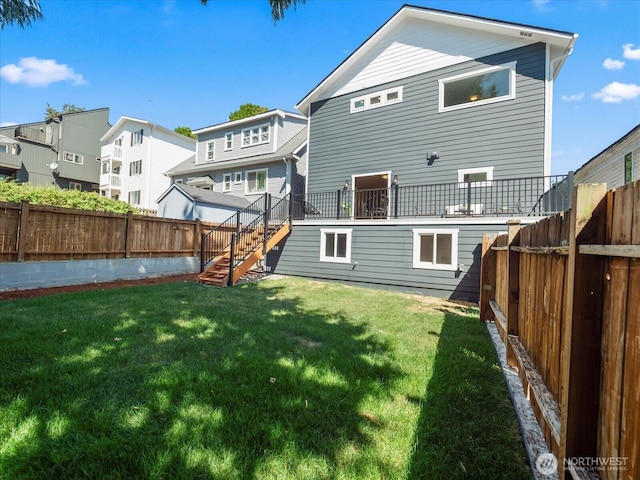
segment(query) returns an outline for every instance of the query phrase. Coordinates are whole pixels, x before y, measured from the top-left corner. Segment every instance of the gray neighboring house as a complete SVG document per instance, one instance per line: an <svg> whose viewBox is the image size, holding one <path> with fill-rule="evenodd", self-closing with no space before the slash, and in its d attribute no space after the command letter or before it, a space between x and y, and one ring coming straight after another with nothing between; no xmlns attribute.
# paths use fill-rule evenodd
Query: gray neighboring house
<svg viewBox="0 0 640 480"><path fill-rule="evenodd" d="M291 234L267 258L267 267L277 273L356 282L473 301L478 300L482 233L504 231L509 217L528 223L562 209L567 205L542 205L545 192L563 180L550 177L553 82L574 46L577 34L461 14L405 5L295 106L309 118L309 162L306 195L295 200Z"/></svg>
<svg viewBox="0 0 640 480"><path fill-rule="evenodd" d="M0 178L13 178L19 182L35 185L55 185L61 188L88 191L99 191L100 170L101 138L110 128L108 107L75 113L63 114L45 121L10 126L0 127Z"/></svg>
<svg viewBox="0 0 640 480"><path fill-rule="evenodd" d="M307 118L299 114L276 109L252 117L211 126L193 131L197 139L196 156L184 161L165 173L175 184L193 186L209 190L217 194L216 198L223 200L228 197L245 200L251 203L259 199L266 193L281 199L291 193L300 194L304 192L307 167ZM228 213L228 205L221 201L219 216ZM163 216L175 214L178 210L165 208Z"/></svg>
<svg viewBox="0 0 640 480"><path fill-rule="evenodd" d="M574 183L606 183L609 189L617 188L640 179L640 125L637 125L626 134L588 161L574 173Z"/></svg>
<svg viewBox="0 0 640 480"><path fill-rule="evenodd" d="M191 220L199 220L212 223L221 223L233 215L239 210L242 210L249 206L250 202L243 198L225 194L198 187L178 184L173 184L157 199L158 207L158 216L168 218Z"/></svg>

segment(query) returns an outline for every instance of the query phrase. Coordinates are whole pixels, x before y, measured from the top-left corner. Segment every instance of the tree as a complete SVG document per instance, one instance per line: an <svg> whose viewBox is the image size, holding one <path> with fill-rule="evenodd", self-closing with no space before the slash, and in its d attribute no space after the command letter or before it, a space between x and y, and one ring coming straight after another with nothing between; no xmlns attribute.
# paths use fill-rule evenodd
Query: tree
<svg viewBox="0 0 640 480"><path fill-rule="evenodd" d="M22 28L31 25L32 21L41 20L43 17L40 6L40 0L0 0L0 31L4 28L5 25L11 25L15 23Z"/></svg>
<svg viewBox="0 0 640 480"><path fill-rule="evenodd" d="M197 138L193 134L191 128L186 126L179 126L174 129L175 132L189 137L192 138Z"/></svg>
<svg viewBox="0 0 640 480"><path fill-rule="evenodd" d="M56 110L47 103L47 107L45 113L45 120L65 114L78 113L86 110L82 107L78 107L73 104L64 104L61 111Z"/></svg>
<svg viewBox="0 0 640 480"><path fill-rule="evenodd" d="M229 114L229 120L232 121L238 120L260 114L268 111L270 109L267 107L262 107L255 104L247 103L240 106L239 109Z"/></svg>
<svg viewBox="0 0 640 480"><path fill-rule="evenodd" d="M272 16L274 23L284 18L285 11L293 5L294 10L298 4L304 4L306 0L268 0L271 6L272 12ZM202 5L207 5L208 0L201 0Z"/></svg>

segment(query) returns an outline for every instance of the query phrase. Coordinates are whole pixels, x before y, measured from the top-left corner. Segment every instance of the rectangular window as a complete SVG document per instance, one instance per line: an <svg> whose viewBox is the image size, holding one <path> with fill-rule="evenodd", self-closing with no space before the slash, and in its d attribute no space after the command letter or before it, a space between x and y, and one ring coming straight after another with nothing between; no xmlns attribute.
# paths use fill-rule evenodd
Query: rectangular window
<svg viewBox="0 0 640 480"><path fill-rule="evenodd" d="M448 270L454 271L458 269L457 257L458 241L458 229L413 229L413 268L429 269Z"/></svg>
<svg viewBox="0 0 640 480"><path fill-rule="evenodd" d="M231 173L227 173L223 175L223 192L227 192L231 190L232 175Z"/></svg>
<svg viewBox="0 0 640 480"><path fill-rule="evenodd" d="M241 184L242 182L242 172L235 172L234 175L234 184Z"/></svg>
<svg viewBox="0 0 640 480"><path fill-rule="evenodd" d="M246 186L245 193L265 193L267 190L267 169L262 170L248 171L246 173Z"/></svg>
<svg viewBox="0 0 640 480"><path fill-rule="evenodd" d="M82 190L82 186L81 183L70 181L69 184L69 190L76 190L80 191Z"/></svg>
<svg viewBox="0 0 640 480"><path fill-rule="evenodd" d="M8 151L8 149L7 145L0 145L0 153L5 153L5 155Z"/></svg>
<svg viewBox="0 0 640 480"><path fill-rule="evenodd" d="M131 133L131 146L136 145L142 144L143 141L144 129L139 130Z"/></svg>
<svg viewBox="0 0 640 480"><path fill-rule="evenodd" d="M121 147L122 145L122 137L117 138L114 142L115 146Z"/></svg>
<svg viewBox="0 0 640 480"><path fill-rule="evenodd" d="M270 129L268 124L266 125L262 125L257 127L253 127L248 129L242 130L242 147L245 147L260 144L268 143L270 136Z"/></svg>
<svg viewBox="0 0 640 480"><path fill-rule="evenodd" d="M83 155L75 154L68 152L64 152L64 153L63 157L65 161L81 165L83 164Z"/></svg>
<svg viewBox="0 0 640 480"><path fill-rule="evenodd" d="M482 167L457 170L458 176L458 188L467 188L469 180L471 183L471 187L486 187L491 186L493 178L493 171L494 167Z"/></svg>
<svg viewBox="0 0 640 480"><path fill-rule="evenodd" d="M230 132L225 134L225 146L224 150L227 151L232 149L233 145L233 133Z"/></svg>
<svg viewBox="0 0 640 480"><path fill-rule="evenodd" d="M215 154L215 142L208 142L207 145L207 161L214 160Z"/></svg>
<svg viewBox="0 0 640 480"><path fill-rule="evenodd" d="M351 263L351 247L352 229L321 229L320 248L320 261L326 262L347 263Z"/></svg>
<svg viewBox="0 0 640 480"><path fill-rule="evenodd" d="M131 176L138 175L142 173L142 160L137 160L130 163L130 170L129 175Z"/></svg>
<svg viewBox="0 0 640 480"><path fill-rule="evenodd" d="M396 103L402 102L403 86L385 90L354 98L350 100L351 109L350 109L351 113L369 109L376 108Z"/></svg>
<svg viewBox="0 0 640 480"><path fill-rule="evenodd" d="M633 159L632 152L630 152L625 155L624 160L624 183L627 184L633 182Z"/></svg>
<svg viewBox="0 0 640 480"><path fill-rule="evenodd" d="M142 191L138 190L137 191L133 191L129 192L128 197L128 203L135 206L140 205L140 196L141 192Z"/></svg>
<svg viewBox="0 0 640 480"><path fill-rule="evenodd" d="M516 82L516 62L508 64L439 80L439 112L443 112L478 105L507 100L515 98Z"/></svg>

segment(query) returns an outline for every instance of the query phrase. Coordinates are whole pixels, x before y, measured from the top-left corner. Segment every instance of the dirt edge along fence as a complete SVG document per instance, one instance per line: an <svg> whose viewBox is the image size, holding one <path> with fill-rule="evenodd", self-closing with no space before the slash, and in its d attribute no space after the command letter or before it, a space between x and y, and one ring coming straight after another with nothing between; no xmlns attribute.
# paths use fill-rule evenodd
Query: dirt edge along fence
<svg viewBox="0 0 640 480"><path fill-rule="evenodd" d="M523 228L516 221L508 222L508 233L503 235L485 235L483 239L480 307L482 320L494 322L507 349L507 360L518 372L550 451L558 458L558 478L601 478L609 480L638 480L640 474L640 180L618 189L607 191L605 184L580 184L573 189L572 209Z"/></svg>
<svg viewBox="0 0 640 480"><path fill-rule="evenodd" d="M210 223L127 214L118 214L36 205L24 201L20 203L0 202L0 262L24 261L77 260L90 259L199 256L201 234L208 231L216 225Z"/></svg>

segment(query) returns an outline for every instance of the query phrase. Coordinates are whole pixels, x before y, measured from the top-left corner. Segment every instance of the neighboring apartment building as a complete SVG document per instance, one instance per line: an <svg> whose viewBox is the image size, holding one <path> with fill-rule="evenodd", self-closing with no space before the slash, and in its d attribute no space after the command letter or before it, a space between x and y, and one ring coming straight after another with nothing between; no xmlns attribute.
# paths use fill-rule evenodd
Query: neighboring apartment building
<svg viewBox="0 0 640 480"><path fill-rule="evenodd" d="M195 139L183 135L149 121L123 116L100 138L103 143L101 159L100 192L105 197L124 201L138 208L146 210L157 210L158 206L156 200L170 186L170 180L162 173L187 159L194 156L196 143Z"/></svg>
<svg viewBox="0 0 640 480"><path fill-rule="evenodd" d="M277 273L383 285L474 301L479 297L480 245L483 233L504 231L507 218L516 217L524 224L564 208L566 203L548 204L545 192L563 179L550 178L551 126L553 83L578 37L572 33L413 6L404 6L300 101L296 108L309 119L309 161L306 195L294 200L294 218L289 236L267 258L267 265Z"/></svg>
<svg viewBox="0 0 640 480"><path fill-rule="evenodd" d="M241 205L238 199L244 199L251 203L266 193L281 198L292 192L303 194L307 163L307 151L306 116L277 109L254 116L198 129L193 132L197 137L197 155L177 165L165 173L174 183L203 188L238 198L230 200L234 206ZM219 221L221 215L228 215L229 202L219 196L209 196L211 202L215 198L220 199L221 213L208 212ZM165 201L179 197L163 196ZM175 213L175 209L160 209Z"/></svg>
<svg viewBox="0 0 640 480"><path fill-rule="evenodd" d="M630 131L587 162L574 173L574 183L606 183L609 189L617 188L640 179L640 125L637 125Z"/></svg>
<svg viewBox="0 0 640 480"><path fill-rule="evenodd" d="M55 185L61 188L88 191L98 191L98 184L100 176L100 139L110 127L108 107L75 113L64 114L43 121L19 125L0 127L0 178L13 178L17 181L37 185Z"/></svg>

